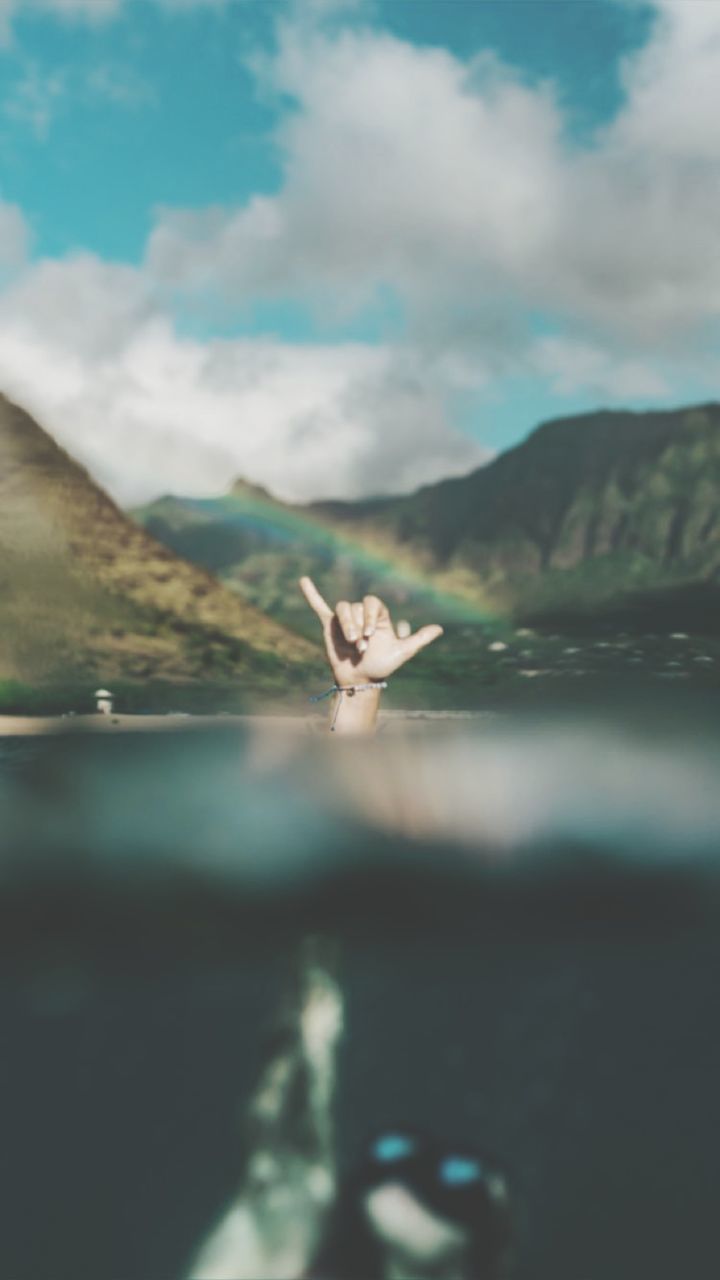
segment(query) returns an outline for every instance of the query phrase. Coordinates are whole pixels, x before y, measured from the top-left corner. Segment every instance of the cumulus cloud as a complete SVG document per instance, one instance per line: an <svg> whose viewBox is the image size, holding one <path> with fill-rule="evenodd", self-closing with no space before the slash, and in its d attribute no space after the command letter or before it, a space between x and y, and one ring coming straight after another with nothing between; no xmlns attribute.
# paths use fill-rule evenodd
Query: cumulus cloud
<svg viewBox="0 0 720 1280"><path fill-rule="evenodd" d="M718 224L720 207L720 6L683 0L656 0L656 20L649 44L624 62L622 78L627 99L615 120L600 132L588 153L576 156L571 164L558 251L549 259L557 280L559 297L569 310L599 323L607 332L626 335L639 348L668 348L692 339L720 314L720 264Z"/></svg>
<svg viewBox="0 0 720 1280"><path fill-rule="evenodd" d="M623 63L624 104L616 119L583 148L570 142L551 84L525 84L518 74L486 53L466 63L446 50L418 47L369 27L330 34L304 24L281 23L276 54L254 66L266 90L295 100L277 135L284 159L284 180L279 194L256 196L238 209L162 212L149 245L149 265L159 278L182 288L215 288L236 299L293 295L313 301L332 316L370 306L380 288L393 289L406 309L410 331L436 329L454 339L471 312L490 320L513 304L518 312L547 308L581 325L593 343L622 335L638 350L675 343L720 314L720 164L720 5L661 0L649 43ZM451 332L459 305L464 319Z"/></svg>
<svg viewBox="0 0 720 1280"><path fill-rule="evenodd" d="M506 289L508 278L518 281L542 249L553 221L552 196L560 187L559 116L549 91L527 89L489 57L467 66L442 49L422 49L374 30L347 30L334 37L300 26L282 25L276 58L255 67L272 91L295 98L300 108L287 116L277 136L285 157L285 185L278 197L257 196L239 210L163 213L149 246L149 264L163 280L192 287L220 284L236 296L296 293L345 310L371 303L378 288L390 283L420 315L432 304L439 283L444 292Z"/></svg>
<svg viewBox="0 0 720 1280"><path fill-rule="evenodd" d="M673 370L705 348L720 314L720 5L660 0L649 41L623 64L624 106L588 143L572 142L552 84L531 83L487 52L465 62L446 50L412 45L375 28L342 22L342 5L320 6L279 23L275 52L253 63L259 84L282 108L277 137L284 177L277 194L257 194L241 207L160 211L141 271L105 263L87 254L21 269L25 231L17 211L0 208L16 279L0 298L0 383L24 402L126 502L167 489L214 493L238 472L292 500L404 489L475 465L483 451L451 427L454 398L496 393L498 381L517 373L547 381L559 397L585 392L603 399L659 399L672 393ZM295 298L321 313L326 324L345 319L391 296L402 321L402 337L382 345L348 342L295 346L270 339L194 340L181 336L169 313L187 294L192 304L216 295L251 312L254 301ZM532 323L539 311L557 330L538 339ZM82 16L84 0L64 0L67 15ZM156 0L173 8L216 0Z"/></svg>
<svg viewBox="0 0 720 1280"><path fill-rule="evenodd" d="M611 131L612 140L634 150L683 161L700 160L716 165L720 143L720 120L718 110L720 75L720 12L716 4L693 0L654 0L657 17L652 39L646 47L625 61L623 77L628 102Z"/></svg>
<svg viewBox="0 0 720 1280"><path fill-rule="evenodd" d="M294 346L263 339L196 341L180 337L154 300L147 280L136 270L104 263L87 253L61 262L45 262L30 268L0 298L0 385L38 415L39 419L124 503L134 503L168 490L192 494L218 493L238 474L263 484L284 498L301 500L323 496L351 497L410 488L441 475L464 472L486 456L480 447L448 426L441 396L411 355L364 344Z"/></svg>

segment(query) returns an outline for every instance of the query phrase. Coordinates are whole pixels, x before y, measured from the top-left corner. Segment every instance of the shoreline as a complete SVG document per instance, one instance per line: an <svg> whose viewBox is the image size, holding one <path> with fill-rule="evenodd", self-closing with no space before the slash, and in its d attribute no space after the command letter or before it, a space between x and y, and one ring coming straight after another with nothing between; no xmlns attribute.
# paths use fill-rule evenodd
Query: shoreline
<svg viewBox="0 0 720 1280"><path fill-rule="evenodd" d="M217 715L167 714L147 715L90 713L86 715L61 716L14 716L0 715L0 737L39 736L79 732L152 732L210 728L210 727L251 728L271 723L282 729L295 728L306 723L309 718L284 715Z"/></svg>
<svg viewBox="0 0 720 1280"><path fill-rule="evenodd" d="M0 715L0 738L31 736L49 736L80 731L95 733L184 731L215 728L244 729L275 729L294 732L321 732L327 725L326 717L319 714L212 714L204 715L182 714L166 714L146 715L90 713L86 715L62 716L18 716ZM392 710L379 713L379 725L457 721L471 721L485 718L491 712L421 710L417 711Z"/></svg>

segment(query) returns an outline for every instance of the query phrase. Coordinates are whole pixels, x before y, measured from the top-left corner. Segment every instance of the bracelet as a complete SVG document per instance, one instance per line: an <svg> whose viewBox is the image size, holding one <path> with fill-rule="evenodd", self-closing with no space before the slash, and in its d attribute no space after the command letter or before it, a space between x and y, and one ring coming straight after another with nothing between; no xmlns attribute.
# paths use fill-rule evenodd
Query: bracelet
<svg viewBox="0 0 720 1280"><path fill-rule="evenodd" d="M335 694L339 694L337 704L330 727L330 731L334 731L343 697L345 695L352 697L359 692L384 689L388 688L387 681L365 683L361 685L345 686L334 685L319 695L313 695L308 700L314 703L321 701Z"/></svg>

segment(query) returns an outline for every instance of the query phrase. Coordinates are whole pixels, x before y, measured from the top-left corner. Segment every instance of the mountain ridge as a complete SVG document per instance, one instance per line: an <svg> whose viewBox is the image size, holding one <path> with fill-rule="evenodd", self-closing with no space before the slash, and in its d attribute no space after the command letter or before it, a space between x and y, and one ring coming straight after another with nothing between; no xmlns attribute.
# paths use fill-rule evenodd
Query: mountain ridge
<svg viewBox="0 0 720 1280"><path fill-rule="evenodd" d="M103 671L113 675L193 679L302 665L315 659L317 651L218 583L206 569L182 560L126 516L92 478L28 413L0 394L0 584L3 600L4 629L0 649L0 669L7 676L30 678L49 675L56 668Z"/></svg>
<svg viewBox="0 0 720 1280"><path fill-rule="evenodd" d="M280 573L280 525L297 536L287 539L286 556L322 567L374 556L378 573L389 562L403 575L420 577L432 588L516 613L575 593L592 601L646 586L654 588L713 576L720 564L720 404L712 402L678 409L638 411L606 410L544 421L525 440L464 477L451 477L407 495L369 498L356 502L323 500L304 505L283 503L255 486L239 481L222 499L194 502L174 498L145 508L139 516L157 536L194 558L210 548L224 577L253 600L253 581L265 571ZM347 575L350 589L363 574Z"/></svg>

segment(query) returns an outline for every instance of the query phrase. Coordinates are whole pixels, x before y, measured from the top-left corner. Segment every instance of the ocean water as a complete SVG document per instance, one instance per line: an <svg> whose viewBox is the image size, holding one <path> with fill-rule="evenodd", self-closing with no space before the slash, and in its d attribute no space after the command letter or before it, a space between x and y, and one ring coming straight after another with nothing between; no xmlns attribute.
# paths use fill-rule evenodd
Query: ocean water
<svg viewBox="0 0 720 1280"><path fill-rule="evenodd" d="M248 1120L272 1063L297 1061L301 1022L295 1015L308 938L315 938L342 1003L342 1029L321 1118L307 1100L280 1109L272 1133L286 1154L304 1156L311 1131L342 1186L370 1132L405 1125L490 1150L507 1171L514 1205L517 1280L616 1280L714 1273L717 1166L715 1134L720 1036L713 1013L720 944L717 863L720 846L720 742L711 715L674 705L521 721L509 716L478 726L429 729L355 745L302 740L299 750L234 732L0 741L0 988L4 1227L0 1237L0 1271L19 1280L180 1279L239 1189L260 1139Z"/></svg>

